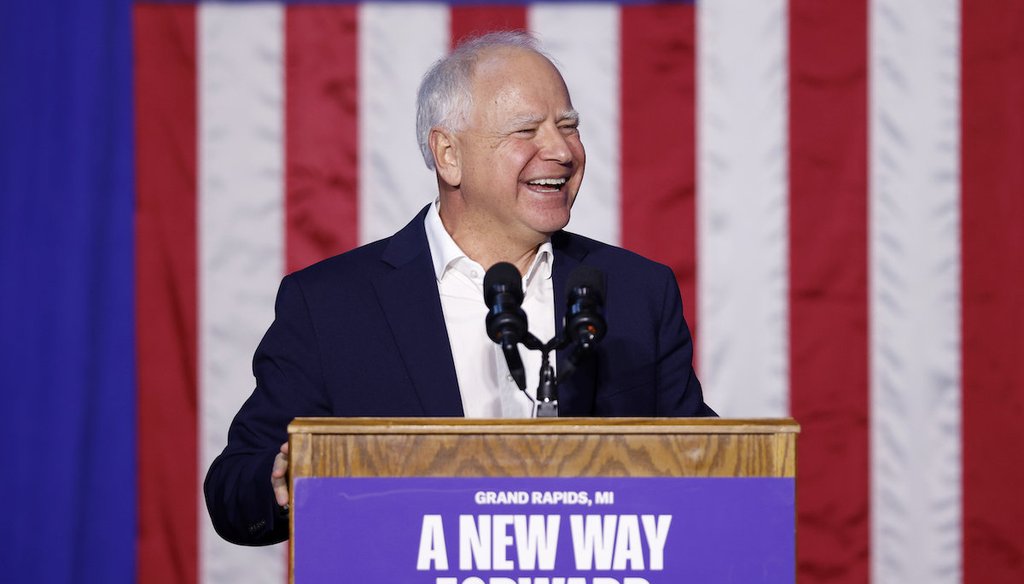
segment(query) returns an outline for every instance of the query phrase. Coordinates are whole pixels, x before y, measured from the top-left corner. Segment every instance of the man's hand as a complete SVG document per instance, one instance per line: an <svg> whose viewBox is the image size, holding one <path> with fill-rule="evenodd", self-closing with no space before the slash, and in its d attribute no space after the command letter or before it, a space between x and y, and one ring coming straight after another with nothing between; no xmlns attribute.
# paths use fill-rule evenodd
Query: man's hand
<svg viewBox="0 0 1024 584"><path fill-rule="evenodd" d="M280 448L280 451L275 458L271 477L271 481L277 502L279 506L287 508L289 501L288 480L287 475L289 460L289 446L286 441Z"/></svg>

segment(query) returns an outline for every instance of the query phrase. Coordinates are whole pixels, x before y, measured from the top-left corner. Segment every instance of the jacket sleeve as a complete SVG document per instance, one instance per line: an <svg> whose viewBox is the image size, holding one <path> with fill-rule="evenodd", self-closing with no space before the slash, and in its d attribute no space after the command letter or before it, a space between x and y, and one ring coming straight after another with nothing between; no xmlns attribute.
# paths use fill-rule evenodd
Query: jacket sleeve
<svg viewBox="0 0 1024 584"><path fill-rule="evenodd" d="M657 388L656 405L656 415L668 417L710 417L718 415L704 401L701 385L693 369L693 344L689 329L684 318L681 296L677 281L671 271L666 266L662 286L662 314L656 335L657 355L656 384Z"/></svg>
<svg viewBox="0 0 1024 584"><path fill-rule="evenodd" d="M298 416L331 416L331 409L326 396L315 325L300 284L293 275L282 280L275 306L275 319L257 349L253 363L256 387L229 426L227 446L211 465L204 484L207 507L217 533L230 542L246 545L265 545L281 542L289 537L287 512L277 505L271 485L273 462L282 444L287 441L287 425Z"/></svg>

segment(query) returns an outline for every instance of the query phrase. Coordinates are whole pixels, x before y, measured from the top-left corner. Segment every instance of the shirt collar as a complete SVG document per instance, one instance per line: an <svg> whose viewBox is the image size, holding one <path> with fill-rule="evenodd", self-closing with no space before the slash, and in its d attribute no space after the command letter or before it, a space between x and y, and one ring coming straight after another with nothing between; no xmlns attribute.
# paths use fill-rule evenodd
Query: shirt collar
<svg viewBox="0 0 1024 584"><path fill-rule="evenodd" d="M440 200L436 199L427 214L424 222L428 245L430 249L436 278L439 282L448 270L461 261L465 260L476 263L462 251L444 227L439 214ZM524 285L528 286L536 276L550 280L553 255L553 248L549 237L545 242L540 245L533 261L524 278Z"/></svg>
<svg viewBox="0 0 1024 584"><path fill-rule="evenodd" d="M535 278L546 280L551 278L551 271L553 256L553 248L549 238L539 246L538 250L532 263L524 278L524 286L528 288Z"/></svg>
<svg viewBox="0 0 1024 584"><path fill-rule="evenodd" d="M457 262L464 258L469 259L458 246L444 227L439 214L439 199L432 205L425 218L425 230L432 258L436 279L440 281L448 269Z"/></svg>

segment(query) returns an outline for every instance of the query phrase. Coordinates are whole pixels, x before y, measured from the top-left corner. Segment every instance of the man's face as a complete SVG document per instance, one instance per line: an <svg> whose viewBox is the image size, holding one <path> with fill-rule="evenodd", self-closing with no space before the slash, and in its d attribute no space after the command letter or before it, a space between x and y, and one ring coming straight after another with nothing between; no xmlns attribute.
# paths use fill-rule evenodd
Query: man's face
<svg viewBox="0 0 1024 584"><path fill-rule="evenodd" d="M568 223L570 210L583 178L585 154L577 127L578 121L563 80L553 65L540 55L522 49L497 49L477 62L472 85L473 107L465 130L459 133L462 168L460 191L474 226L519 242L538 243Z"/></svg>

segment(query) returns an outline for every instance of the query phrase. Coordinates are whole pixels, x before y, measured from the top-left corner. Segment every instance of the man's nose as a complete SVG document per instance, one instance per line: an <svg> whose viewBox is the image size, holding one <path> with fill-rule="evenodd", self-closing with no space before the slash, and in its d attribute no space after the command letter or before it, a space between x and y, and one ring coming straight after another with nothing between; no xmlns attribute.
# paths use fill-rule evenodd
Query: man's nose
<svg viewBox="0 0 1024 584"><path fill-rule="evenodd" d="M561 164L567 164L571 162L573 158L573 154L568 142L567 138L557 126L553 126L545 128L538 138L541 142L540 147L540 155L545 160L555 161Z"/></svg>

